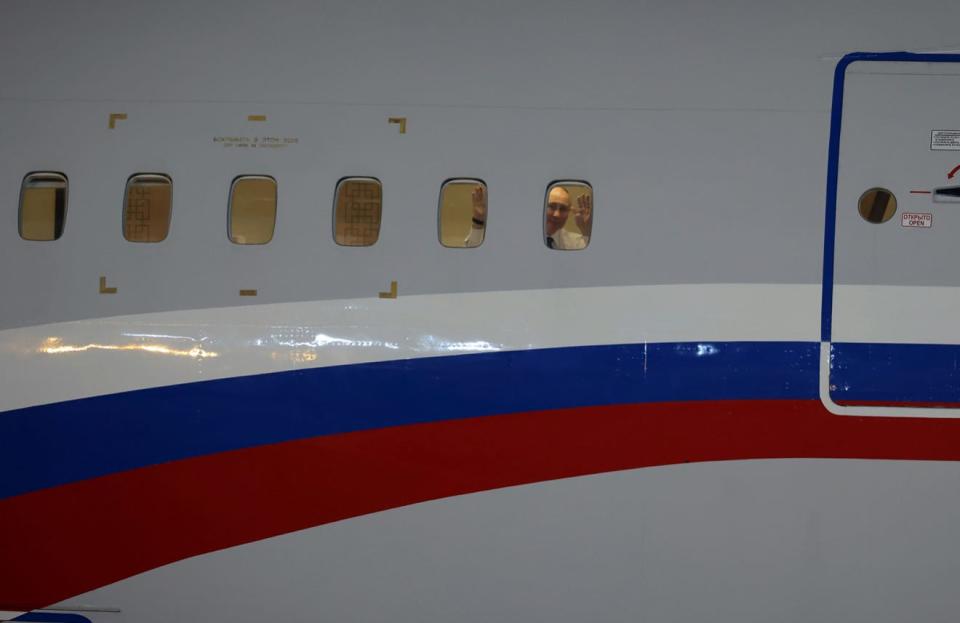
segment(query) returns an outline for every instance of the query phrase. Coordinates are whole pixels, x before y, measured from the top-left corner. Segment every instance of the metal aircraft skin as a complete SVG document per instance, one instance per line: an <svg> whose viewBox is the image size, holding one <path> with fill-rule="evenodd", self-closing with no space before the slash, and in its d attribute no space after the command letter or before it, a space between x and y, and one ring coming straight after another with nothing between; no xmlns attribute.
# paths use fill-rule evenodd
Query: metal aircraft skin
<svg viewBox="0 0 960 623"><path fill-rule="evenodd" d="M960 608L960 322L960 209L960 46L952 5L942 1L536 2L164 2L7 0L0 10L0 621L131 623L284 621L565 622L952 622Z"/></svg>

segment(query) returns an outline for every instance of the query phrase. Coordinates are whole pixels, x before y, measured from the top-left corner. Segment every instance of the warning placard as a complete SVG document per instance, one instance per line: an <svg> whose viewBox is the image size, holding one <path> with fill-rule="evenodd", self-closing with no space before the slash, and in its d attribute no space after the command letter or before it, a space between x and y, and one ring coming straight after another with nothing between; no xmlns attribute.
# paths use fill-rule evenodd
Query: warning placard
<svg viewBox="0 0 960 623"><path fill-rule="evenodd" d="M960 130L933 130L931 133L931 150L940 151L960 151Z"/></svg>
<svg viewBox="0 0 960 623"><path fill-rule="evenodd" d="M926 228L932 228L932 213L903 213L901 216L901 227Z"/></svg>

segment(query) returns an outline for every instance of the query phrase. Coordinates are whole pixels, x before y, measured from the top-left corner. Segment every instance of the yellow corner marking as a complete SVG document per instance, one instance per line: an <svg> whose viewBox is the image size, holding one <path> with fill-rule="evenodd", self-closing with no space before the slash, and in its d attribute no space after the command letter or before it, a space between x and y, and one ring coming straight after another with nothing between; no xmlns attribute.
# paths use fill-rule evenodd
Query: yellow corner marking
<svg viewBox="0 0 960 623"><path fill-rule="evenodd" d="M247 120L251 122L263 122L267 121L267 115L248 115Z"/></svg>
<svg viewBox="0 0 960 623"><path fill-rule="evenodd" d="M242 296L257 296L258 294L258 290L256 289L243 289L239 290L239 295Z"/></svg>
<svg viewBox="0 0 960 623"><path fill-rule="evenodd" d="M398 281L391 281L391 286L389 292L379 292L379 298L384 299L396 299L398 295Z"/></svg>
<svg viewBox="0 0 960 623"><path fill-rule="evenodd" d="M127 120L129 116L125 113L111 113L109 116L108 129L116 129L116 121Z"/></svg>
<svg viewBox="0 0 960 623"><path fill-rule="evenodd" d="M407 117L388 117L388 123L393 124L399 124L399 134L405 134L406 132Z"/></svg>
<svg viewBox="0 0 960 623"><path fill-rule="evenodd" d="M99 293L104 294L113 294L117 293L117 287L107 287L107 280L106 276L99 276Z"/></svg>

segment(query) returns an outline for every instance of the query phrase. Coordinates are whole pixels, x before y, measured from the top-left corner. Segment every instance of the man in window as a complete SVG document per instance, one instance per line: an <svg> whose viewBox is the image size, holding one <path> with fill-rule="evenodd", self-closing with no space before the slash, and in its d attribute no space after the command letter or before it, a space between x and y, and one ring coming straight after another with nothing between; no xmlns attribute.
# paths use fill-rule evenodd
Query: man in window
<svg viewBox="0 0 960 623"><path fill-rule="evenodd" d="M551 249L572 250L582 249L588 247L592 212L592 194L589 190L578 197L577 202L578 207L575 211L575 223L582 233L575 233L565 228L571 209L571 195L562 185L553 185L548 194L544 225L545 244Z"/></svg>

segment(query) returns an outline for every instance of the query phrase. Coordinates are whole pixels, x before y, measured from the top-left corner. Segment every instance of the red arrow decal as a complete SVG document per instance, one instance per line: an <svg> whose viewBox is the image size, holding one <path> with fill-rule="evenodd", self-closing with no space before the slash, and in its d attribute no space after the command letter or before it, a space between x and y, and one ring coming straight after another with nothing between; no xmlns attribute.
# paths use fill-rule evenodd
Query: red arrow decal
<svg viewBox="0 0 960 623"><path fill-rule="evenodd" d="M947 175L948 179L953 179L953 178L960 170L960 164L959 164L951 170Z"/></svg>

